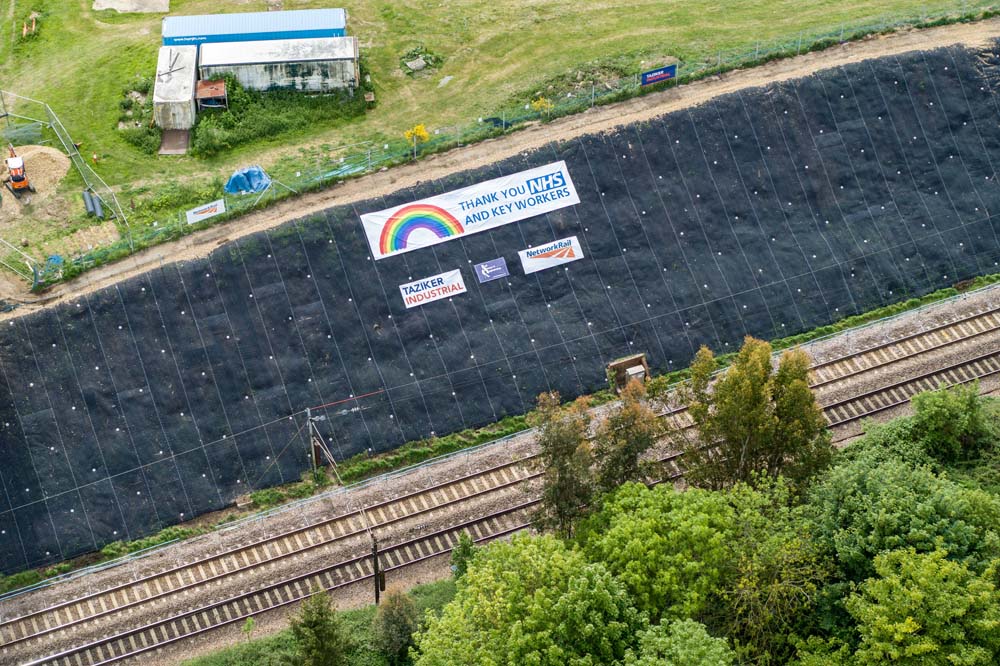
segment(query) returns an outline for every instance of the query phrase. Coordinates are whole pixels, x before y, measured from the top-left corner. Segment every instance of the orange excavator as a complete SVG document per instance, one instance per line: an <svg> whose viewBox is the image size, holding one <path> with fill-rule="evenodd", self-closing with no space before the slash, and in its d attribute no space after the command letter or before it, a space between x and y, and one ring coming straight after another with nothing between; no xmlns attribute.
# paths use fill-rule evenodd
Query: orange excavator
<svg viewBox="0 0 1000 666"><path fill-rule="evenodd" d="M26 172L23 159L17 155L12 144L8 144L9 156L5 160L5 165L8 173L3 182L5 187L15 196L13 197L20 199L23 194L30 192L35 192L35 188L31 185Z"/></svg>

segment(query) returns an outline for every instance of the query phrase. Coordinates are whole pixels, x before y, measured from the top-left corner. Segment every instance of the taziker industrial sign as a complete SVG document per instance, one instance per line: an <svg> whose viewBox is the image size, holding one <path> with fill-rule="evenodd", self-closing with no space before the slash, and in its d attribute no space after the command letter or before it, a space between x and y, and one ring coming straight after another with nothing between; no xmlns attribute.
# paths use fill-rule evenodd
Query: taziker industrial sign
<svg viewBox="0 0 1000 666"><path fill-rule="evenodd" d="M466 288L460 270L451 271L401 285L399 287L405 306L411 308L452 296L466 293Z"/></svg>
<svg viewBox="0 0 1000 666"><path fill-rule="evenodd" d="M466 235L483 231L580 203L564 161L560 161L382 211L360 215L373 257L377 260L445 242Z"/></svg>
<svg viewBox="0 0 1000 666"><path fill-rule="evenodd" d="M653 84L676 78L677 65L673 64L644 72L641 75L641 85L644 86Z"/></svg>
<svg viewBox="0 0 1000 666"><path fill-rule="evenodd" d="M584 254L576 236L573 236L533 248L519 251L519 255L525 275L556 266L572 262L583 258Z"/></svg>

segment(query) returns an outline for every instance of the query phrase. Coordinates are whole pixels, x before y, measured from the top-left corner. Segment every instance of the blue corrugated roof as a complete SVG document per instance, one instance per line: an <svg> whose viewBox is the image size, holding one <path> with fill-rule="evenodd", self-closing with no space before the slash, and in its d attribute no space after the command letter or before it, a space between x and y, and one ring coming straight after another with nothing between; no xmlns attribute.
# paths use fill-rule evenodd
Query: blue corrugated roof
<svg viewBox="0 0 1000 666"><path fill-rule="evenodd" d="M346 27L346 13L342 8L321 9L206 15L184 16L171 16L163 18L162 33L164 43L174 43L186 37L202 37L230 35L254 35L258 39L270 33L293 33L336 31L342 36ZM213 41L209 38L195 41Z"/></svg>

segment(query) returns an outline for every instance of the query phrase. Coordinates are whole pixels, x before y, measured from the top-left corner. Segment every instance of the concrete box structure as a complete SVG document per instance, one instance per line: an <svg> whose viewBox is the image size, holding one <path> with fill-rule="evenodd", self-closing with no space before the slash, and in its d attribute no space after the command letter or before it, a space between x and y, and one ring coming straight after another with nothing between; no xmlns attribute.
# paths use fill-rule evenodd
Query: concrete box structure
<svg viewBox="0 0 1000 666"><path fill-rule="evenodd" d="M196 45L208 43L241 42L267 40L301 39L345 36L347 15L344 9L322 9L165 17L162 22L162 45Z"/></svg>
<svg viewBox="0 0 1000 666"><path fill-rule="evenodd" d="M221 78L225 74L232 74L246 89L263 90L282 88L313 92L326 92L341 89L355 89L358 84L358 45L355 37L257 41L236 43L211 43L200 46L199 68L201 79Z"/></svg>
<svg viewBox="0 0 1000 666"><path fill-rule="evenodd" d="M157 125L164 129L187 130L194 126L196 114L194 97L197 75L197 47L191 46L160 47L154 84L153 99L154 119Z"/></svg>

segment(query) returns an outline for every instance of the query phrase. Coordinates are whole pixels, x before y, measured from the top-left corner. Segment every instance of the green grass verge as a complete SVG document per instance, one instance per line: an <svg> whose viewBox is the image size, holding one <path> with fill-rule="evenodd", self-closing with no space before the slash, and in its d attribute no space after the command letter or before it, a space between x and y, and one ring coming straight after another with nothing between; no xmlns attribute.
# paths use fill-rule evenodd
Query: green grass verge
<svg viewBox="0 0 1000 666"><path fill-rule="evenodd" d="M287 663L287 658L293 654L294 648L290 631L286 630L264 638L253 640L201 657L184 662L185 666L282 666ZM374 648L373 622L376 611L375 605L359 609L339 612L340 618L353 644L346 662L354 666L388 666L386 659ZM427 610L438 613L455 596L455 582L449 579L414 587L408 593L423 618Z"/></svg>

